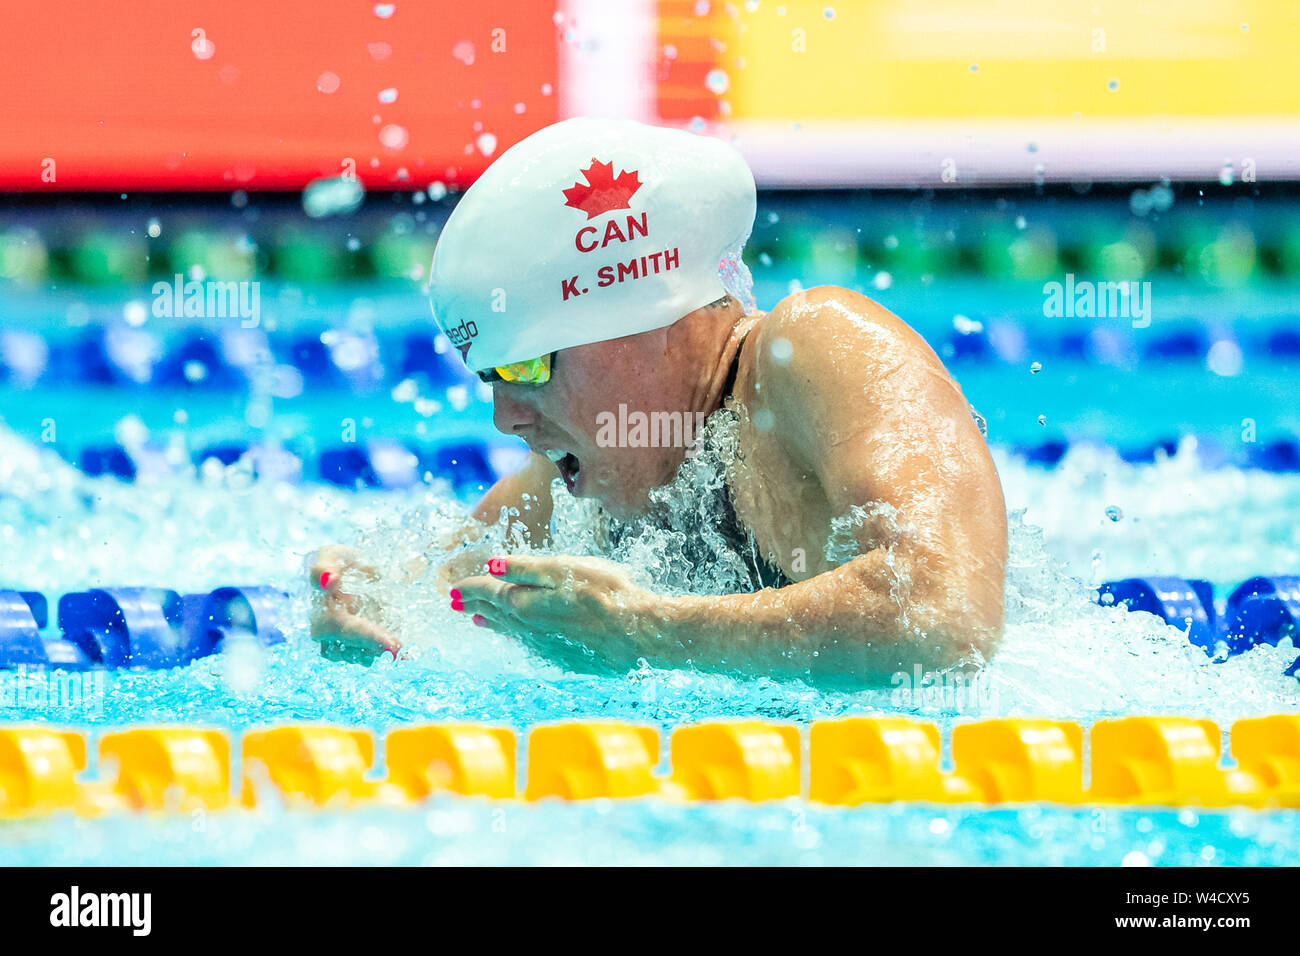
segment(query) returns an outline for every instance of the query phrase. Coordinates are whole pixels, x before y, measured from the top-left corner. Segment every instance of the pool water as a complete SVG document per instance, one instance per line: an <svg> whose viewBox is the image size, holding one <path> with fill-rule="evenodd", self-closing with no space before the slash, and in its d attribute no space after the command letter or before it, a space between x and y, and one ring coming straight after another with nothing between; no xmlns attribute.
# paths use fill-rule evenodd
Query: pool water
<svg viewBox="0 0 1300 956"><path fill-rule="evenodd" d="M1061 336L1040 320L1041 286L985 282L867 289L927 335L985 417L1012 518L1005 640L983 674L978 700L909 699L896 688L846 689L760 676L641 666L620 674L571 674L472 624L428 585L391 590L414 658L366 667L324 661L309 639L304 559L323 542L363 542L384 564L395 565L431 534L463 518L468 492L440 484L385 491L257 480L243 466L183 468L129 482L86 475L64 458L68 450L128 433L190 445L271 434L325 448L347 418L367 433L428 441L490 436L490 408L470 385L454 407L439 385L440 412L422 411L390 381L368 391L309 391L273 401L268 413L249 425L247 396L193 390L0 384L0 546L10 558L0 570L0 586L59 593L103 585L155 585L187 592L245 583L279 586L293 595L286 645L212 657L172 671L112 672L92 700L71 708L0 704L4 720L47 721L95 732L128 724L182 722L240 730L269 723L326 721L384 730L419 721L481 721L523 729L542 721L603 717L656 724L665 734L680 723L743 715L797 723L848 714L912 713L948 726L967 717L1044 716L1083 721L1121 714L1171 713L1210 717L1225 729L1237 718L1300 710L1300 682L1282 675L1296 649L1264 646L1217 664L1156 618L1094 604L1090 587L1103 580L1147 573L1207 578L1220 596L1254 573L1300 573L1300 474L1242 467L1243 420L1252 419L1260 436L1300 432L1294 360L1243 346L1242 367L1223 375L1199 361L1085 361L1034 343L968 356L955 316L1014 317L1044 341ZM836 810L805 804L675 806L655 800L534 805L439 796L423 806L304 814L275 808L172 819L52 817L0 826L0 863L528 863L1277 864L1293 860L1300 846L1297 813L889 806ZM1178 292L1186 316L1211 318L1248 345L1253 328L1280 315L1281 291L1263 287L1236 295L1236 320L1223 317L1224 295ZM1075 442L1055 468L1029 463L1016 450L1053 436ZM1173 454L1127 463L1114 449L1181 440ZM770 306L795 277L759 275L758 301ZM383 321L396 330L423 321L413 309ZM57 442L40 441L43 420L57 421ZM354 293L322 290L315 299L345 303ZM1118 327L1125 341L1143 343L1137 329Z"/></svg>

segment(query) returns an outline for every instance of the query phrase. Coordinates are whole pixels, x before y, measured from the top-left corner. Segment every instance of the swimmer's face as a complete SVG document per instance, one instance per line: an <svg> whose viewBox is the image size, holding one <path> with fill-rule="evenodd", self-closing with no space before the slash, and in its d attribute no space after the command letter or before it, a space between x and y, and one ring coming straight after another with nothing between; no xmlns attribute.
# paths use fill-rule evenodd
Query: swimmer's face
<svg viewBox="0 0 1300 956"><path fill-rule="evenodd" d="M500 432L522 436L534 452L547 454L554 459L569 490L577 496L594 498L615 517L628 518L644 512L651 488L668 483L683 459L684 447L629 447L648 443L649 428L646 442L638 441L630 426L619 435L620 405L626 406L624 421L636 422L635 413L679 412L686 416L692 391L677 373L666 329L620 338L559 351L550 381L540 386L493 382L495 423Z"/></svg>

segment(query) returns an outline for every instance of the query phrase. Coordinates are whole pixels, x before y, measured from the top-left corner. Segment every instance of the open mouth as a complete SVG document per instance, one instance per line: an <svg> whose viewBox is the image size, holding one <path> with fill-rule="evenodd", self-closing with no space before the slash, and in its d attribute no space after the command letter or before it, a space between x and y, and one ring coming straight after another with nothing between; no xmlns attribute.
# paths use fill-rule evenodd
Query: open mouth
<svg viewBox="0 0 1300 956"><path fill-rule="evenodd" d="M564 482L570 493L574 493L581 470L581 464L578 458L571 453L559 451L547 451L547 455L556 465Z"/></svg>

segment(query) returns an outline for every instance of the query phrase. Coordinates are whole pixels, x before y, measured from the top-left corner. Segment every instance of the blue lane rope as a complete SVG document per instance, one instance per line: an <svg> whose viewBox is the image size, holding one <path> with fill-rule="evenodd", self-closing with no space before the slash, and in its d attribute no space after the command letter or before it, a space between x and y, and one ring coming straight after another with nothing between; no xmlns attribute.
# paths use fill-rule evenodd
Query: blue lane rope
<svg viewBox="0 0 1300 956"><path fill-rule="evenodd" d="M252 639L267 647L285 641L279 623L289 596L273 587L219 587L209 592L183 595L175 590L139 587L103 588L64 594L57 603L58 636L47 636L49 602L43 593L0 589L0 668L55 667L70 669L136 667L157 669L181 666L219 651L230 639ZM1232 590L1226 600L1224 614L1218 615L1210 582L1162 575L1105 582L1097 590L1098 602L1151 613L1186 633L1192 643L1220 661L1260 644L1276 645L1284 638L1295 640L1300 632L1300 575L1252 577ZM1290 675L1300 674L1300 657L1285 672Z"/></svg>
<svg viewBox="0 0 1300 956"><path fill-rule="evenodd" d="M0 668L41 667L74 670L127 667L157 669L181 666L216 652L233 639L251 639L267 647L286 640L278 624L288 599L286 592L263 586L221 587L209 592L183 595L171 589L140 587L102 588L63 594L57 605L58 636L43 634L49 622L47 597L39 593L0 589Z"/></svg>
<svg viewBox="0 0 1300 956"><path fill-rule="evenodd" d="M1277 645L1285 638L1300 642L1300 575L1252 577L1232 590L1226 599L1222 616L1217 614L1212 585L1208 581L1165 576L1152 576L1104 582L1097 590L1097 600L1104 605L1121 605L1132 611L1145 611L1186 632L1191 643L1200 647L1210 656L1221 661L1261 644ZM1300 656L1284 672L1291 677L1300 673Z"/></svg>

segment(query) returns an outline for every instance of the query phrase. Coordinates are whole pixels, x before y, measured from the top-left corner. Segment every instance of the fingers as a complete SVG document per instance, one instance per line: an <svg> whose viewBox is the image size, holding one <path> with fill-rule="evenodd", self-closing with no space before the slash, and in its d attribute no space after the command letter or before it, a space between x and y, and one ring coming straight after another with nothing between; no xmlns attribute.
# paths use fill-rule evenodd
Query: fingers
<svg viewBox="0 0 1300 956"><path fill-rule="evenodd" d="M327 591L337 590L344 573L357 573L369 580L377 580L379 576L376 569L361 552L354 548L340 545L327 545L318 550L311 558L308 576L311 584Z"/></svg>
<svg viewBox="0 0 1300 956"><path fill-rule="evenodd" d="M507 557L493 557L488 562L488 573L500 581L539 587L554 588L561 587L572 574L567 562L551 557L521 554L514 554Z"/></svg>
<svg viewBox="0 0 1300 956"><path fill-rule="evenodd" d="M549 590L511 584L484 577L466 579L450 592L452 610L467 614L476 626L488 627L501 633L519 636L536 628L540 616L535 602L555 592Z"/></svg>
<svg viewBox="0 0 1300 956"><path fill-rule="evenodd" d="M312 621L312 637L322 643L322 649L326 643L368 648L372 655L389 651L395 658L402 645L401 641L380 625L336 605Z"/></svg>
<svg viewBox="0 0 1300 956"><path fill-rule="evenodd" d="M552 589L512 583L488 576L478 576L461 580L451 592L452 609L484 614L489 617L506 615L518 619L525 620L545 610L555 593Z"/></svg>
<svg viewBox="0 0 1300 956"><path fill-rule="evenodd" d="M531 554L513 554L490 558L487 569L491 576L503 581L543 588L562 589L591 584L610 586L618 585L626 576L625 570L606 560L591 557L557 556L546 556Z"/></svg>

